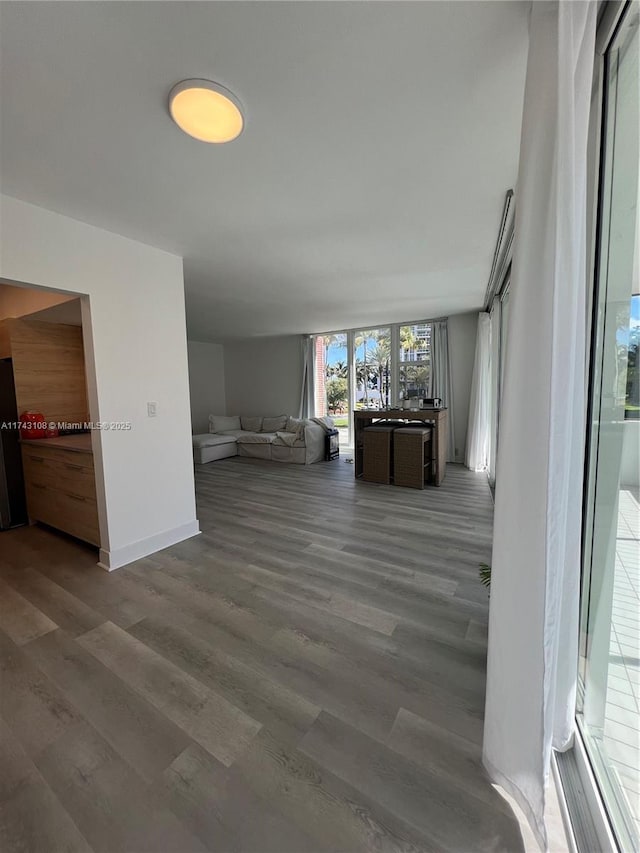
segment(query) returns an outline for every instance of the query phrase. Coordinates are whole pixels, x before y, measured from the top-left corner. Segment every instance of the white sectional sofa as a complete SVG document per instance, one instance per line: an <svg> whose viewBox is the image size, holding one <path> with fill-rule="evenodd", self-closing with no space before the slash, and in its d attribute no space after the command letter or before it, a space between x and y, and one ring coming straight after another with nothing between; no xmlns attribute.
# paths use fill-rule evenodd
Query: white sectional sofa
<svg viewBox="0 0 640 853"><path fill-rule="evenodd" d="M311 464L324 459L326 431L334 425L330 418L316 419L298 419L285 415L273 417L251 416L211 416L209 418L209 433L193 436L194 462L202 464L237 455L247 457L299 464Z"/></svg>

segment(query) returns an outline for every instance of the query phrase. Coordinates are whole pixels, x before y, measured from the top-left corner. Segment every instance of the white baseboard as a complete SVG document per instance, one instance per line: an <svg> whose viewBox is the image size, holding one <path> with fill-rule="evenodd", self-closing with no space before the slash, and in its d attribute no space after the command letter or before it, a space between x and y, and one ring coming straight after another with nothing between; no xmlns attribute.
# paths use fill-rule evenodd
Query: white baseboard
<svg viewBox="0 0 640 853"><path fill-rule="evenodd" d="M199 523L197 519L193 521L180 526L154 535L114 550L100 549L98 565L109 572L182 541L192 537L200 533Z"/></svg>

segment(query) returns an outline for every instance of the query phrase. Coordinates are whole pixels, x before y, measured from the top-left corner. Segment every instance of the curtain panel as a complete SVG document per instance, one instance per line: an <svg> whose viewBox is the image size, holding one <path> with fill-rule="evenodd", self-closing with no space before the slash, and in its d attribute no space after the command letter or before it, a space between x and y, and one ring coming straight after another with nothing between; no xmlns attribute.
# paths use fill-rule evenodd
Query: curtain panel
<svg viewBox="0 0 640 853"><path fill-rule="evenodd" d="M477 472L487 470L490 438L491 378L490 356L491 342L490 334L491 330L489 313L482 312L478 316L475 356L471 391L465 463L470 470Z"/></svg>
<svg viewBox="0 0 640 853"><path fill-rule="evenodd" d="M586 293L586 205L588 124L595 48L596 2L533 2L532 6L517 196L511 300L496 489L483 760L491 776L521 804L542 847L548 846L544 817L552 747L563 751L573 740L577 672L582 489L585 431Z"/></svg>
<svg viewBox="0 0 640 853"><path fill-rule="evenodd" d="M301 340L302 358L302 372L301 395L298 417L302 418L311 418L315 416L314 362L313 339L311 335L304 335Z"/></svg>
<svg viewBox="0 0 640 853"><path fill-rule="evenodd" d="M454 428L453 393L451 377L447 319L434 321L432 325L432 379L431 384L433 397L441 398L443 406L448 408L447 416L448 428L447 461L452 463L455 459L455 435Z"/></svg>
<svg viewBox="0 0 640 853"><path fill-rule="evenodd" d="M488 459L487 469L489 481L492 486L495 485L497 465L500 396L500 360L501 304L499 299L495 299L489 314L490 320L490 393Z"/></svg>

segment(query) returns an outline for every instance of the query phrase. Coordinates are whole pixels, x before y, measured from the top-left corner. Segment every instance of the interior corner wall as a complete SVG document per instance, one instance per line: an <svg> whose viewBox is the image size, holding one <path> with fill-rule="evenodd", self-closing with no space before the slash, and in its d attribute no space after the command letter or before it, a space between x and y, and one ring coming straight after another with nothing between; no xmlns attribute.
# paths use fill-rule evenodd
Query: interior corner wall
<svg viewBox="0 0 640 853"><path fill-rule="evenodd" d="M102 545L101 562L108 568L116 568L197 533L192 455L182 258L6 196L0 196L0 278L38 287L58 289L75 295L83 294L83 332L88 342L87 381L92 421L131 423L131 430L93 430L92 441L97 464L96 474ZM147 417L147 401L157 402L157 418Z"/></svg>
<svg viewBox="0 0 640 853"><path fill-rule="evenodd" d="M288 414L297 416L300 404L303 366L301 336L290 336L257 338L233 341L225 344L224 354L227 415L269 415Z"/></svg>
<svg viewBox="0 0 640 853"><path fill-rule="evenodd" d="M448 321L448 329L451 371L454 401L453 406L455 437L455 461L464 463L471 388L475 352L478 312L449 316Z"/></svg>
<svg viewBox="0 0 640 853"><path fill-rule="evenodd" d="M193 341L189 340L187 344L188 350L189 378L191 409L191 424L193 434L208 433L209 423L208 419L210 414L225 415L226 411L224 349L221 344Z"/></svg>

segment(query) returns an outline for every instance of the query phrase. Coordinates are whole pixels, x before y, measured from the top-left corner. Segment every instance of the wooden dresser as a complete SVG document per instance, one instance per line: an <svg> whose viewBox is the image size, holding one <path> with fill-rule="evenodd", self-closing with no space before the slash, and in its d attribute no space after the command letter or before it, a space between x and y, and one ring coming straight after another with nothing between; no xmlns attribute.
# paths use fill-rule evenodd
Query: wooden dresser
<svg viewBox="0 0 640 853"><path fill-rule="evenodd" d="M100 540L91 436L87 434L36 440L23 440L22 453L28 512L31 521L39 521L66 532L93 545L100 546Z"/></svg>

